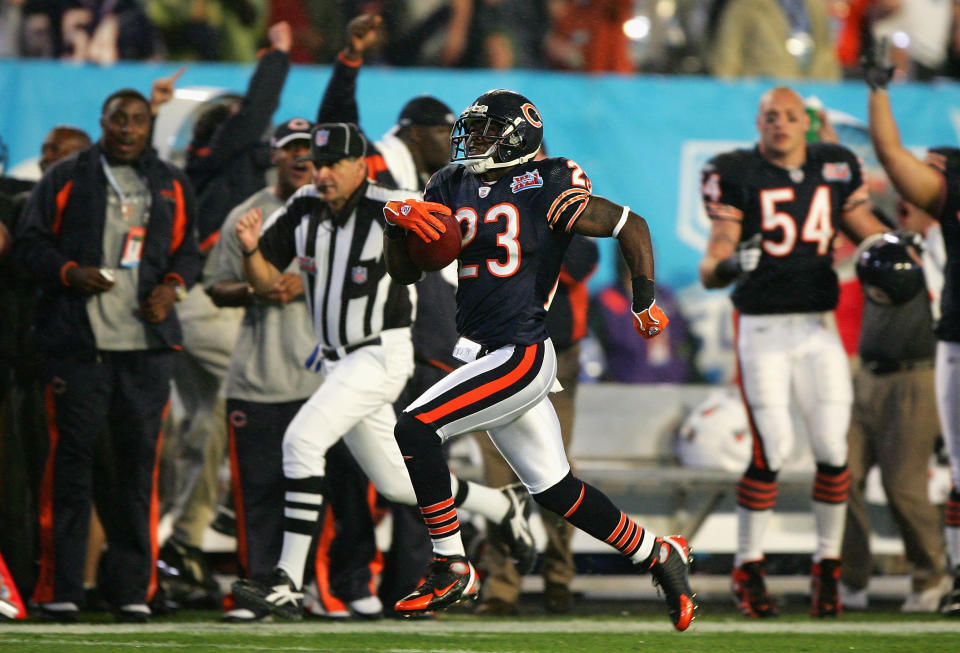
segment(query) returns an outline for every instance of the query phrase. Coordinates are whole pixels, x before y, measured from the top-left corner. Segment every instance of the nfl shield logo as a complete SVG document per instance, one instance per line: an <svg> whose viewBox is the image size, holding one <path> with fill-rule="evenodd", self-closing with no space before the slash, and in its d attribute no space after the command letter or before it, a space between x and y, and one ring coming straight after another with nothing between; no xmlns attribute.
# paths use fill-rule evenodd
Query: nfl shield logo
<svg viewBox="0 0 960 653"><path fill-rule="evenodd" d="M366 266L356 266L351 269L351 278L354 284L362 284L366 282L368 277L368 272Z"/></svg>
<svg viewBox="0 0 960 653"><path fill-rule="evenodd" d="M490 187L488 186L481 186L478 191L479 195L480 198L484 198L488 196L490 191Z"/></svg>
<svg viewBox="0 0 960 653"><path fill-rule="evenodd" d="M317 147L322 147L326 145L328 141L329 135L329 130L318 130L315 134L314 138L314 142Z"/></svg>

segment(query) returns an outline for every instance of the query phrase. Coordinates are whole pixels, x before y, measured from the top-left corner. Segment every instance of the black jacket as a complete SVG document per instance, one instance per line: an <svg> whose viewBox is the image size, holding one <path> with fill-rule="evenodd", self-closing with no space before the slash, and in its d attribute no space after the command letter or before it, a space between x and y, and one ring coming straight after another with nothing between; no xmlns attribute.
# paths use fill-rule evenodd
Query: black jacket
<svg viewBox="0 0 960 653"><path fill-rule="evenodd" d="M49 169L33 191L18 227L13 256L40 281L40 295L36 321L36 334L39 347L47 353L59 356L92 357L96 352L96 342L86 311L87 297L65 284L65 272L71 265L98 266L101 261L107 201L106 193L107 181L101 161L101 148L97 144L59 162ZM152 149L147 148L135 165L151 192L151 206L139 269L138 301L145 301L154 287L168 279L175 279L189 287L199 275L201 264L195 233L195 202L191 186L182 171L158 158ZM175 309L171 311L163 322L147 325L170 348L180 348L182 335Z"/></svg>
<svg viewBox="0 0 960 653"><path fill-rule="evenodd" d="M208 142L192 142L189 147L185 172L193 184L198 200L198 236L201 251L206 252L216 242L221 225L231 210L266 185L265 173L271 166L269 144L263 139L271 124L271 118L279 104L280 97L289 68L289 56L282 51L270 50L260 58L238 112L226 119L216 130Z"/></svg>

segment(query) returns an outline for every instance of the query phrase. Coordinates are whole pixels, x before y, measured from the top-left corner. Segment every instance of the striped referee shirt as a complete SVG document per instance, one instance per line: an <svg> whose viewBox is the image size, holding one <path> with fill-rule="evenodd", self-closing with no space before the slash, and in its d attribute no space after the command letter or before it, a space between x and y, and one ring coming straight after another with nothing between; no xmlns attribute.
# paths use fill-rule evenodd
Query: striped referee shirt
<svg viewBox="0 0 960 653"><path fill-rule="evenodd" d="M365 180L340 211L335 211L318 196L315 185L302 186L288 201L286 206L272 214L265 223L259 246L264 257L279 270L284 270L294 258L298 261L306 298L318 341L323 347L332 348L354 345L375 337L383 330L411 326L415 297L409 287L395 283L387 273L383 249L383 207L388 200L421 196L415 191L393 190Z"/></svg>

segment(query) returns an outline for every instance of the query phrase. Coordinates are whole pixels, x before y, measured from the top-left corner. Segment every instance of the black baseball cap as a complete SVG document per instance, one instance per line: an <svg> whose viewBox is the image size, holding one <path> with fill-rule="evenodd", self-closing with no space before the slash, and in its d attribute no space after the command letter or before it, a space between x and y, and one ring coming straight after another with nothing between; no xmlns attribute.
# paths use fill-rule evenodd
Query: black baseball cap
<svg viewBox="0 0 960 653"><path fill-rule="evenodd" d="M366 140L356 124L352 123L321 123L314 126L310 131L311 145L309 154L299 158L301 160L319 162L334 162L344 158L356 158L366 156Z"/></svg>
<svg viewBox="0 0 960 653"><path fill-rule="evenodd" d="M455 121L455 116L449 106L432 96L422 95L409 100L401 111L397 122L398 126L452 126Z"/></svg>
<svg viewBox="0 0 960 653"><path fill-rule="evenodd" d="M312 124L307 119L297 117L289 120L276 127L271 137L270 144L272 148L280 148L292 141L299 139L310 140Z"/></svg>

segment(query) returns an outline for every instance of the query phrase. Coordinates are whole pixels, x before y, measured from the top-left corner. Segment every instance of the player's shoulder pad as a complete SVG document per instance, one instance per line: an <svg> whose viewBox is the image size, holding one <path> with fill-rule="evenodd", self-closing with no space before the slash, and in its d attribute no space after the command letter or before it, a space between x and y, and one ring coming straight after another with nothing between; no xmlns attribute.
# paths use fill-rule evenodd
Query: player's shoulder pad
<svg viewBox="0 0 960 653"><path fill-rule="evenodd" d="M748 170L762 163L762 158L755 149L742 148L720 153L708 160L703 169L704 173L716 172L726 179L735 179L740 177Z"/></svg>
<svg viewBox="0 0 960 653"><path fill-rule="evenodd" d="M807 143L807 154L811 159L818 160L849 160L858 161L857 155L847 147L839 143L819 142Z"/></svg>
<svg viewBox="0 0 960 653"><path fill-rule="evenodd" d="M466 169L462 164L450 163L433 174L427 184L428 187L446 183L452 180L460 180L466 173Z"/></svg>

